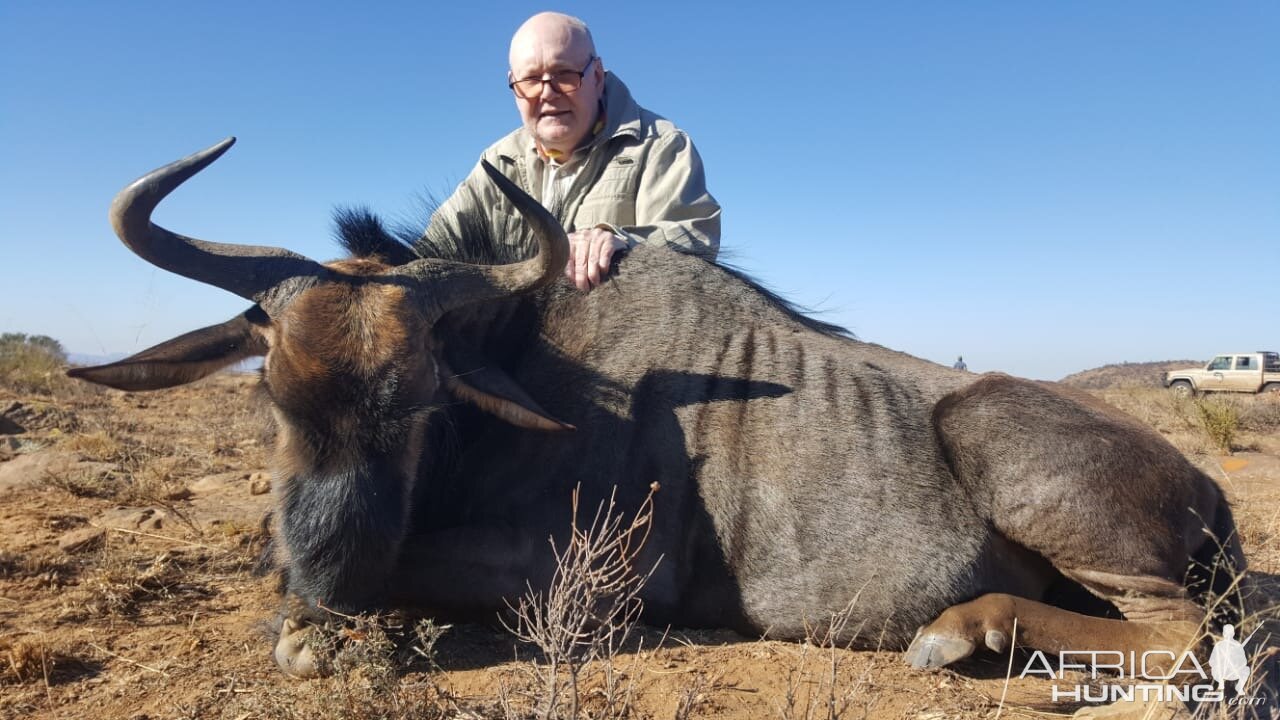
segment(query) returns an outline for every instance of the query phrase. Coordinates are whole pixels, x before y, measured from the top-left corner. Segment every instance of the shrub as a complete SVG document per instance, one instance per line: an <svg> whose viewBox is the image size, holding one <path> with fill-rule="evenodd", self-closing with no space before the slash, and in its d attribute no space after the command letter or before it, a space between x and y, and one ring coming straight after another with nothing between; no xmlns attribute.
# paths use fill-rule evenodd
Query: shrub
<svg viewBox="0 0 1280 720"><path fill-rule="evenodd" d="M1235 403L1225 399L1216 398L1196 399L1195 404L1201 425L1212 443L1224 454L1231 454L1233 447L1233 443L1240 428L1240 415Z"/></svg>
<svg viewBox="0 0 1280 720"><path fill-rule="evenodd" d="M0 333L0 381L16 390L46 394L51 394L69 384L63 373L66 365L66 355L61 343L47 336L30 336L20 333Z"/></svg>

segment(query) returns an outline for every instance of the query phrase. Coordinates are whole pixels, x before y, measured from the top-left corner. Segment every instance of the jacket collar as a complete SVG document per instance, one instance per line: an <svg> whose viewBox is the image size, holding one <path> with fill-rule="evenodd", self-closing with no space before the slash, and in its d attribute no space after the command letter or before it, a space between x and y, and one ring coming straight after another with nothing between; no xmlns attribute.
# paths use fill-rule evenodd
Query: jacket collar
<svg viewBox="0 0 1280 720"><path fill-rule="evenodd" d="M592 142L597 142L599 138L612 138L626 135L636 138L641 136L641 124L640 109L625 84L612 73L606 73L604 98L606 113L605 127Z"/></svg>

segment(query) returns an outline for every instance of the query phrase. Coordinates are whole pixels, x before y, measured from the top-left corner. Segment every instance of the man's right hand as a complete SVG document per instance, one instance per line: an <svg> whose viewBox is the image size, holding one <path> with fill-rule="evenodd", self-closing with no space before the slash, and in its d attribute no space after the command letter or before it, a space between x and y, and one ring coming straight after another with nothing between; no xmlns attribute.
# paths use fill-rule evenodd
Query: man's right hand
<svg viewBox="0 0 1280 720"><path fill-rule="evenodd" d="M608 275L614 253L627 247L627 242L607 230L600 228L582 229L569 234L570 248L569 260L564 273L579 290L587 291L602 284Z"/></svg>

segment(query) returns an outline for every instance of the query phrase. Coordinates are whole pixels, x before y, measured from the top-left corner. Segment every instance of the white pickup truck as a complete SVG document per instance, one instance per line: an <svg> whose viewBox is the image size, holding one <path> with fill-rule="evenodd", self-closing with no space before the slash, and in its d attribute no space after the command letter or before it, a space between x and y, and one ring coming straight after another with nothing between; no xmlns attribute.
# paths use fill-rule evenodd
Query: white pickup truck
<svg viewBox="0 0 1280 720"><path fill-rule="evenodd" d="M1178 394L1189 395L1199 392L1243 392L1252 393L1267 392L1280 393L1280 353L1272 351L1258 351L1260 352L1223 354L1217 356L1203 367L1165 372L1164 386Z"/></svg>

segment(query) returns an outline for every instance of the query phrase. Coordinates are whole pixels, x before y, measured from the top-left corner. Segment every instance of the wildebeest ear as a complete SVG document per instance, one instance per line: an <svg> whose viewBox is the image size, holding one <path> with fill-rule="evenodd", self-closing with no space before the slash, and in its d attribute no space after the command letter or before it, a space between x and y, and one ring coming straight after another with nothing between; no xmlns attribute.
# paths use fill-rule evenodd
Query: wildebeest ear
<svg viewBox="0 0 1280 720"><path fill-rule="evenodd" d="M186 384L207 376L227 366L250 357L265 354L268 347L262 331L270 322L264 312L256 304L244 313L226 322L190 332L142 351L128 358L105 365L69 369L67 374L71 377L127 391L154 390Z"/></svg>
<svg viewBox="0 0 1280 720"><path fill-rule="evenodd" d="M518 427L546 431L577 430L574 426L556 419L544 410L504 371L491 367L478 367L456 375L443 360L439 360L441 373L447 388L458 397L472 403L482 410Z"/></svg>

